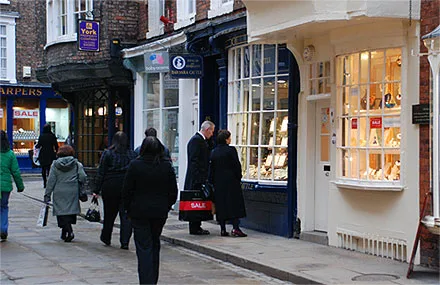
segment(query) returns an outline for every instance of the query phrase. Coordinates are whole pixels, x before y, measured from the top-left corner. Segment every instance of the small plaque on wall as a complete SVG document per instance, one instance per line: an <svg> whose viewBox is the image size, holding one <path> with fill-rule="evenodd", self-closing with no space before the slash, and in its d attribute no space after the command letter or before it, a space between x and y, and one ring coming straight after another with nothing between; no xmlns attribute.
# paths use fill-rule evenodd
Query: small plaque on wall
<svg viewBox="0 0 440 285"><path fill-rule="evenodd" d="M412 105L412 124L429 124L430 122L430 105L428 104L419 104L417 105Z"/></svg>

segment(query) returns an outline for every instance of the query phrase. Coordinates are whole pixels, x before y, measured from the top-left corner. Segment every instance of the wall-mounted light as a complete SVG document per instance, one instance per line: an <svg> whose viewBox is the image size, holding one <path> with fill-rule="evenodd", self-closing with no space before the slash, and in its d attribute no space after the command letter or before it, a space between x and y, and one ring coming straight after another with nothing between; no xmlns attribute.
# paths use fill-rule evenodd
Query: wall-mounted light
<svg viewBox="0 0 440 285"><path fill-rule="evenodd" d="M93 108L87 108L86 110L85 108L84 114L85 116L89 117L93 115Z"/></svg>

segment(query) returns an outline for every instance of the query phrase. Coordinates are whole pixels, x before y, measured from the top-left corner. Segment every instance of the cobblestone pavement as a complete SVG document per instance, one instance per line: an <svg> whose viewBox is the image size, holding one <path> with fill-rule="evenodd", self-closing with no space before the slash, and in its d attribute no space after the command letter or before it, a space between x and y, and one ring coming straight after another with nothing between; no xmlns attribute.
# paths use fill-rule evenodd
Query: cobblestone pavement
<svg viewBox="0 0 440 285"><path fill-rule="evenodd" d="M75 238L72 243L66 243L59 239L60 230L57 226L55 217L49 216L48 227L40 228L35 225L41 204L23 194L35 197L42 197L41 180L33 178L25 178L25 192L21 194L14 191L10 197L9 236L7 241L1 243L1 275L0 284L138 284L137 263L133 241L130 245L129 251L119 249L119 229L115 228L112 239L113 245L109 247L102 244L99 240L101 225L97 223L91 223L80 217L74 226ZM161 252L161 263L159 283L164 284L291 284L253 271L247 270L192 251L163 242Z"/></svg>

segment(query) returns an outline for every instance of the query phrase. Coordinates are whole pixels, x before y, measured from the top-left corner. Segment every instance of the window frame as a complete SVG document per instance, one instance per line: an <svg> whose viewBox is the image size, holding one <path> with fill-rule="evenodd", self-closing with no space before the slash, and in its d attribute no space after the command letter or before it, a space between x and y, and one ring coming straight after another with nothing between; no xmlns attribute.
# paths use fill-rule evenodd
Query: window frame
<svg viewBox="0 0 440 285"><path fill-rule="evenodd" d="M196 0L187 0L183 1L176 1L177 3L177 21L174 25L174 29L176 30L185 27L194 23L195 23L196 9L197 9L196 4ZM189 11L190 4L192 4L193 12L189 12L188 9Z"/></svg>
<svg viewBox="0 0 440 285"><path fill-rule="evenodd" d="M149 0L148 3L148 31L146 34L147 39L160 35L164 34L164 25L160 20L160 16L165 14L165 0ZM162 4L162 6L159 5Z"/></svg>
<svg viewBox="0 0 440 285"><path fill-rule="evenodd" d="M5 77L1 77L0 73L0 80L4 82L17 83L16 74L16 20L19 16L18 13L5 13L0 16L0 24L5 26L5 31L6 33L4 37L6 41L6 55L5 59L6 63L6 72Z"/></svg>
<svg viewBox="0 0 440 285"><path fill-rule="evenodd" d="M208 19L223 15L232 12L234 9L234 0L226 0L228 2L224 2L225 0L211 0L210 4L210 8L208 11Z"/></svg>
<svg viewBox="0 0 440 285"><path fill-rule="evenodd" d="M338 55L336 59L336 81L337 123L339 127L338 138L336 148L337 156L336 160L337 166L336 181L334 181L337 186L342 187L376 190L399 191L403 189L404 182L401 175L398 180L388 180L386 172L386 155L398 155L400 173L404 167L404 153L402 149L402 142L406 138L401 136L398 146L390 146L385 144L385 129L399 128L400 134L404 134L404 125L402 121L402 111L404 107L404 99L400 98L400 106L385 107L385 96L390 85L398 85L400 89L403 83L403 69L400 65L400 78L391 79L387 73L387 51L400 50L400 59L403 54L403 47L390 47L365 50L348 54ZM372 80L371 54L383 51L382 74L382 80ZM354 69L347 74L343 69L344 59L352 56L357 57L357 63L352 64L358 68L355 72L358 78L345 85L342 80L344 76L349 77ZM371 131L376 128L371 127L371 119L380 118L380 138L381 142L379 146L372 146L370 140ZM379 154L380 159L379 168L376 172L380 171L381 179L370 178L370 155ZM342 154L345 150L349 156L352 151L357 153L355 170L358 174L352 178L351 171L353 167L350 162L345 163ZM349 98L356 94L357 108L352 113L349 109L346 114L344 108L344 92L345 88L345 97ZM371 107L370 96L371 88L377 85L380 89L380 99L375 96L375 100L380 100L379 108ZM367 71L367 78L362 80L362 66L363 54L368 54ZM365 145L361 144L361 118L365 119ZM365 152L365 169L361 169L361 151ZM352 145L351 131L356 129L356 144ZM365 94L366 108L362 106L363 95L362 88ZM392 124L396 118L399 123L397 127ZM343 169L347 169L347 173L344 177ZM363 178L363 170L367 175ZM393 160L392 167L396 164ZM346 125L344 129L344 119ZM357 121L352 122L353 118ZM389 117L388 121L384 120Z"/></svg>

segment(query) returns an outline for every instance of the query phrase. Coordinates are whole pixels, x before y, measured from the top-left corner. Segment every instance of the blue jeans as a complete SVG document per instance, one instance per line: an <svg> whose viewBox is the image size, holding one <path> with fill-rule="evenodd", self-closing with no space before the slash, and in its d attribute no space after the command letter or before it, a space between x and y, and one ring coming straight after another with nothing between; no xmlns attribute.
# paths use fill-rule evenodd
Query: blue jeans
<svg viewBox="0 0 440 285"><path fill-rule="evenodd" d="M139 284L157 284L159 276L160 252L160 236L164 225L166 221L166 218L150 218L142 221L136 221L132 220L132 222L134 233L134 238L138 263Z"/></svg>
<svg viewBox="0 0 440 285"><path fill-rule="evenodd" d="M4 234L8 234L8 212L9 208L8 205L10 194L10 192L6 192L2 191L1 194L1 213L0 211L1 219L1 233Z"/></svg>

